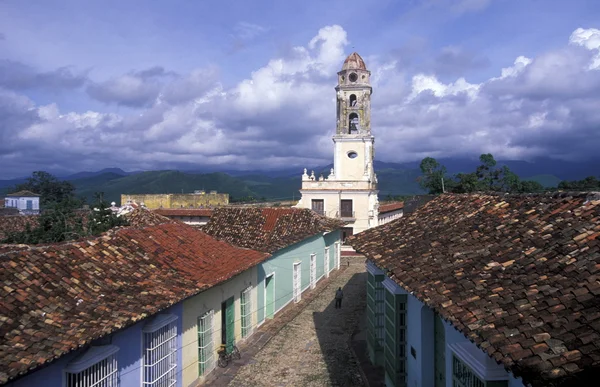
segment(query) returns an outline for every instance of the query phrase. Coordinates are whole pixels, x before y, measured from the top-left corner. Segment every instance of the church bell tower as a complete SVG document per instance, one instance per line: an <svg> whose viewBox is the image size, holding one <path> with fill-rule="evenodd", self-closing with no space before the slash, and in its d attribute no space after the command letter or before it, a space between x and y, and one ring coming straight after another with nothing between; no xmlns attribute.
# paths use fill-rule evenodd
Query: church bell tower
<svg viewBox="0 0 600 387"><path fill-rule="evenodd" d="M373 168L374 150L374 138L371 133L371 102L372 88L370 84L370 74L363 60L357 53L353 53L345 61L340 72L338 72L338 84L335 89L337 96L337 118L336 133L333 137L334 147L334 168L336 178L342 180L366 180L376 189L376 179Z"/></svg>
<svg viewBox="0 0 600 387"><path fill-rule="evenodd" d="M302 178L301 200L296 207L309 208L326 216L340 218L350 223L343 231L343 238L378 225L377 178L373 168L374 152L374 138L371 132L371 102L372 88L370 84L370 72L359 54L353 53L347 57L338 73L336 90L336 129L332 138L334 145L333 167L327 177L315 175L312 170L310 176L305 168Z"/></svg>

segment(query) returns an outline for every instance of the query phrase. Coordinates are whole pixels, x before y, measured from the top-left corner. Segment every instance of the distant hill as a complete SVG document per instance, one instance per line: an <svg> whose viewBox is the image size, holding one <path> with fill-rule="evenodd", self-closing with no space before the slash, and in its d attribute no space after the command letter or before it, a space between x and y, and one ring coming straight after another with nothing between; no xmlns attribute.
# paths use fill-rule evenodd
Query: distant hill
<svg viewBox="0 0 600 387"><path fill-rule="evenodd" d="M544 187L557 187L561 181L562 180L557 177L553 175L544 174L542 175L537 175L529 177L523 178L521 179L523 180L530 181L534 181L539 183Z"/></svg>
<svg viewBox="0 0 600 387"><path fill-rule="evenodd" d="M131 173L126 172L119 168L108 168L95 172L80 172L73 174L61 177L64 180L69 180L69 181L81 179L89 178L105 174L112 174L120 176L125 176L136 173L135 172Z"/></svg>
<svg viewBox="0 0 600 387"><path fill-rule="evenodd" d="M136 172L126 172L118 168L109 168L94 172L82 172L58 177L72 182L77 190L77 194L91 201L95 192L104 192L106 200L120 203L120 194L151 193L188 193L201 189L229 193L234 199L251 196L273 200L286 200L299 198L299 191L301 184L302 168L286 168L274 171L233 171L204 173L197 171L179 171L173 170ZM543 160L535 163L520 161L499 161L498 166L506 165L524 180L534 180L546 187L556 187L561 180L579 180L591 175L597 176L600 172L599 163L570 163L551 160ZM378 178L380 199L390 195L411 195L423 193L416 180L420 175L419 162L403 163L389 163L375 160L374 165ZM480 164L477 158L471 159L438 159L445 166L450 176L462 172L472 172ZM0 180L0 195L6 194L9 189L20 183L25 182L25 178L9 180ZM321 174L328 175L332 165L309 167L308 171L314 170L317 177Z"/></svg>

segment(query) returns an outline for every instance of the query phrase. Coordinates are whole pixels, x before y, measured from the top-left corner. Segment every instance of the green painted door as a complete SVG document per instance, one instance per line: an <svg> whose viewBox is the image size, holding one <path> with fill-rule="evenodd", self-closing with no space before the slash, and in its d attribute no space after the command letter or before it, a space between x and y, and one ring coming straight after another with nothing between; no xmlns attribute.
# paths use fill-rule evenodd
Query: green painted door
<svg viewBox="0 0 600 387"><path fill-rule="evenodd" d="M266 303L265 318L273 318L274 314L274 303L275 299L274 294L274 276L273 275L266 277L265 282Z"/></svg>
<svg viewBox="0 0 600 387"><path fill-rule="evenodd" d="M230 353L233 349L235 338L235 324L234 303L234 299L235 298L231 297L224 302L225 310L225 333L224 331L225 338L225 342L227 353Z"/></svg>
<svg viewBox="0 0 600 387"><path fill-rule="evenodd" d="M435 314L434 319L434 340L435 376L435 387L446 387L446 378L445 373L446 369L445 352L446 354L445 335L445 331L444 326L442 320L438 314Z"/></svg>

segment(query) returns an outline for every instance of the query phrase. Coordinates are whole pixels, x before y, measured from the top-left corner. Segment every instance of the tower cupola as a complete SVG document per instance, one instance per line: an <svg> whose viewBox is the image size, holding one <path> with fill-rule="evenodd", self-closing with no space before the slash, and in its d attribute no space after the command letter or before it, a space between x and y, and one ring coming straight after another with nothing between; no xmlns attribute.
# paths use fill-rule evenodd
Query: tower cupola
<svg viewBox="0 0 600 387"><path fill-rule="evenodd" d="M347 57L342 66L342 70L338 72L338 84L335 89L337 93L337 124L336 135L370 135L370 97L372 93L372 88L370 84L370 76L371 74L362 58L358 53L354 52Z"/></svg>

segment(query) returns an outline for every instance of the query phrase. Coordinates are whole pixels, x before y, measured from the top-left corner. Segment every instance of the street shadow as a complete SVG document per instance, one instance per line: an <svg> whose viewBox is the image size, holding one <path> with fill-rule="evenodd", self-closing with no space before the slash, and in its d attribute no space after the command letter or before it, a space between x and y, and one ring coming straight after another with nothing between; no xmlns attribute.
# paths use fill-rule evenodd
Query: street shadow
<svg viewBox="0 0 600 387"><path fill-rule="evenodd" d="M335 293L337 288L329 287L323 292L330 292L331 301L322 312L313 312L313 318L319 345L328 370L330 385L335 386L364 386L357 361L352 354L350 341L360 319L364 315L366 306L366 273L357 273L352 276L342 289L344 296L341 309L335 309Z"/></svg>

